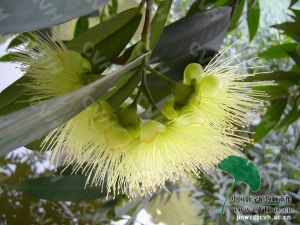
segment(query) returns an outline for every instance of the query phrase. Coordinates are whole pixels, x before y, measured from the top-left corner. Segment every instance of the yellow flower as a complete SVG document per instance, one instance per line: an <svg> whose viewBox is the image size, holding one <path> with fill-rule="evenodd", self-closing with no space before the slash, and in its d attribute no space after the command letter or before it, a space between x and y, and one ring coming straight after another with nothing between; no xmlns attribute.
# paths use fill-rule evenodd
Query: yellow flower
<svg viewBox="0 0 300 225"><path fill-rule="evenodd" d="M20 47L16 48L22 53L15 53L15 59L22 63L22 69L26 71L25 77L28 77L28 82L24 85L30 92L33 101L47 100L48 99L64 95L78 89L84 85L84 74L91 70L91 66L89 61L81 56L80 54L74 51L68 50L62 41L53 41L47 36L43 36L46 40L34 33L32 33L20 38L30 43L26 48Z"/></svg>
<svg viewBox="0 0 300 225"><path fill-rule="evenodd" d="M124 193L132 197L148 195L164 187L166 181L174 182L180 179L187 179L190 174L198 175L200 171L208 172L215 169L220 160L232 154L239 154L235 151L250 140L235 133L239 128L248 124L248 113L260 106L261 101L254 97L263 94L252 90L253 84L241 81L249 75L240 73L241 69L239 63L231 66L232 58L226 59L217 58L213 61L203 70L199 64L192 64L187 67L184 74L184 84L189 85L193 88L193 92L188 98L185 105L176 106L176 100L173 96L164 104L162 111L171 120L158 122L154 120L144 121L136 115L136 108L132 105L117 110L111 107L107 102L98 100L72 119L50 133L46 138L43 144L43 148L52 151L51 161L57 166L61 157L66 167L73 165L73 173L80 171L87 176L87 185L100 186L104 187L114 195ZM67 49L61 41L54 42L49 39L45 41L35 35L30 35L35 43L32 48L27 48L22 52L26 54L18 54L18 60L22 61L29 81L25 85L32 97L32 101L44 100L69 93L85 85L87 74L91 69L90 63L78 53Z"/></svg>
<svg viewBox="0 0 300 225"><path fill-rule="evenodd" d="M205 118L205 120L221 133L232 139L236 147L241 146L252 141L242 135L238 135L237 132L244 133L241 129L247 127L252 119L253 113L263 106L263 101L257 97L267 96L264 92L256 90L252 87L272 84L272 82L244 82L245 79L256 74L248 74L240 61L239 63L236 56L222 59L223 52L218 55L203 69L200 64L192 63L185 67L183 84L189 85L193 88L193 92L189 97L183 107L176 108L176 101L175 97L171 97L163 106L162 111L170 120L175 119L186 114L194 114L195 117Z"/></svg>

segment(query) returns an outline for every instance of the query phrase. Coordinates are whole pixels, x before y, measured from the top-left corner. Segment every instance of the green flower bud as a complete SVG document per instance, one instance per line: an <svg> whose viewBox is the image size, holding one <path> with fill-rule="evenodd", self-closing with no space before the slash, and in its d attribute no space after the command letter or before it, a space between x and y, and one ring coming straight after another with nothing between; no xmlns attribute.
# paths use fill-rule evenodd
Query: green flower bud
<svg viewBox="0 0 300 225"><path fill-rule="evenodd" d="M207 96L212 97L216 96L219 92L223 85L223 82L217 77L213 75L208 75L204 77L200 80L200 90L202 94Z"/></svg>
<svg viewBox="0 0 300 225"><path fill-rule="evenodd" d="M137 105L135 104L130 104L130 105L124 108L119 112L118 111L118 115L120 123L124 126L129 126L138 125L140 123L140 119L137 114Z"/></svg>
<svg viewBox="0 0 300 225"><path fill-rule="evenodd" d="M203 73L203 68L200 64L196 63L192 63L187 66L186 67L184 71L184 78L183 83L186 84L190 85L192 80L194 79L198 80Z"/></svg>
<svg viewBox="0 0 300 225"><path fill-rule="evenodd" d="M149 120L151 121L148 121L143 124L142 124L140 132L140 141L148 143L154 140L158 134L162 133L166 131L166 126L163 124L159 122L153 120Z"/></svg>

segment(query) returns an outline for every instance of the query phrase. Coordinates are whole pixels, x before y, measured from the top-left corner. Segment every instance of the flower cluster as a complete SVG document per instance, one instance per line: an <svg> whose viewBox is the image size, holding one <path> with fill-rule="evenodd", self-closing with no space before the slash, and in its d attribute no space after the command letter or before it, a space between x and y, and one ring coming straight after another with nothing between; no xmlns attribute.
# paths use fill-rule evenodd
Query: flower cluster
<svg viewBox="0 0 300 225"><path fill-rule="evenodd" d="M43 144L43 148L52 151L52 162L57 166L61 158L66 166L72 166L74 174L79 171L87 176L87 185L103 186L114 195L124 193L132 197L151 194L158 189L165 188L165 182L186 178L192 173L196 175L201 171L207 172L215 169L217 164L228 155L239 154L238 149L251 140L243 134L241 129L249 124L249 113L255 110L261 106L261 101L255 97L265 94L252 89L257 83L242 82L246 77L251 76L246 73L241 73L242 64L236 63L236 58L232 57L224 59L219 55L204 68L198 64L191 64L186 67L183 78L183 84L192 90L183 102L178 103L176 95L168 97L162 108L162 112L167 119L158 121L154 120L143 120L137 113L135 103L115 109L103 100L98 100L69 121L51 132L46 138ZM31 36L35 43L34 48L26 48L23 53L18 55L18 60L22 62L28 81L25 85L34 102L56 97L66 94L86 85L91 67L89 61L76 52L68 50L62 42L45 41L36 35Z"/></svg>

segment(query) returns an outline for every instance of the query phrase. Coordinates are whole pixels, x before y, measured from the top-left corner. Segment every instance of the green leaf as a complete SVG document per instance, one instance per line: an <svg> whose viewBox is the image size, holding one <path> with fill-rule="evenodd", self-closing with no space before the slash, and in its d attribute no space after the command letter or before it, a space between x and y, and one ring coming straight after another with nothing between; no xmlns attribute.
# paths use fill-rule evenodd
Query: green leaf
<svg viewBox="0 0 300 225"><path fill-rule="evenodd" d="M173 80L178 81L182 80L184 68L190 63L195 62L201 63L203 65L207 64L208 62L215 54L219 49L227 30L229 24L231 8L229 7L220 7L220 8L203 11L183 18L165 27L157 44L151 56L151 63L159 64L155 69ZM171 93L165 82L161 82L156 78L150 75L147 80L151 93L155 101L159 101Z"/></svg>
<svg viewBox="0 0 300 225"><path fill-rule="evenodd" d="M110 105L116 108L124 102L130 95L135 89L141 80L141 78L142 74L140 70L136 71L133 71L124 76L124 77L117 82L115 86L104 98L104 99L108 101Z"/></svg>
<svg viewBox="0 0 300 225"><path fill-rule="evenodd" d="M165 0L160 3L156 12L153 18L151 25L151 32L150 49L154 49L158 41L162 31L164 27L167 20L172 3L172 0Z"/></svg>
<svg viewBox="0 0 300 225"><path fill-rule="evenodd" d="M280 122L278 126L280 128L288 129L286 128L288 128L290 124L294 123L300 116L299 102L299 98L296 98L293 103L292 107L291 108L283 117L283 118Z"/></svg>
<svg viewBox="0 0 300 225"><path fill-rule="evenodd" d="M274 71L276 72L264 73L260 74L256 74L255 76L248 77L248 78L244 80L248 82L251 81L275 81L276 84L277 82L278 81L288 81L292 83L290 84L297 84L300 80L300 74L298 73L293 72L289 71Z"/></svg>
<svg viewBox="0 0 300 225"><path fill-rule="evenodd" d="M259 1L257 0L255 2L254 0L254 5L252 1L248 1L247 18L247 22L249 34L249 40L251 41L255 36L257 32L259 27L260 13Z"/></svg>
<svg viewBox="0 0 300 225"><path fill-rule="evenodd" d="M91 61L93 68L93 73L100 73L110 65L111 61L119 55L123 50L131 39L140 23L141 19L139 8L132 8L114 16L109 19L104 21L101 23L83 33L66 44L68 49L76 51L83 54L87 58Z"/></svg>
<svg viewBox="0 0 300 225"><path fill-rule="evenodd" d="M22 34L22 36L24 36L29 39L32 39L32 37L28 32L24 32L26 33L22 33L21 35L18 35L13 39L12 40L9 44L7 48L8 49L13 48L20 45L24 43L24 40L20 38ZM37 34L39 34L38 32Z"/></svg>
<svg viewBox="0 0 300 225"><path fill-rule="evenodd" d="M298 1L299 0L291 0L290 3L289 8L293 7Z"/></svg>
<svg viewBox="0 0 300 225"><path fill-rule="evenodd" d="M9 53L0 57L0 62L9 62L13 61L13 54L11 53Z"/></svg>
<svg viewBox="0 0 300 225"><path fill-rule="evenodd" d="M244 9L245 1L246 0L241 0L237 1L237 4L232 15L231 20L229 27L229 31L233 30L237 25Z"/></svg>
<svg viewBox="0 0 300 225"><path fill-rule="evenodd" d="M122 67L118 70L84 87L69 94L37 104L31 106L8 115L2 116L0 118L0 147L1 145L0 153L2 155L19 147L30 143L45 135L55 128L72 118L91 104L97 99L101 97L118 79L139 65L144 58L146 54Z"/></svg>
<svg viewBox="0 0 300 225"><path fill-rule="evenodd" d="M296 64L300 66L300 53L298 49L297 50L287 51L287 54L293 59Z"/></svg>
<svg viewBox="0 0 300 225"><path fill-rule="evenodd" d="M294 150L298 149L300 146L300 134L295 145Z"/></svg>
<svg viewBox="0 0 300 225"><path fill-rule="evenodd" d="M300 28L299 30L300 25L300 21L296 21L298 22L287 22L280 24L272 26L278 29L283 30L284 32L295 40L299 42L300 42Z"/></svg>
<svg viewBox="0 0 300 225"><path fill-rule="evenodd" d="M248 185L254 193L260 189L261 180L260 176L259 171L255 164L250 161L246 158L238 156L232 156L234 155L230 156L229 156L223 160L218 164L218 168L227 173L231 175L235 179L235 183L238 182L242 182Z"/></svg>
<svg viewBox="0 0 300 225"><path fill-rule="evenodd" d="M26 145L25 147L28 149L32 150L33 151L41 151L42 149L42 147L41 146L44 140L44 138L39 138L41 139L38 139L35 141L31 143Z"/></svg>
<svg viewBox="0 0 300 225"><path fill-rule="evenodd" d="M287 43L283 44L270 46L267 50L260 53L259 55L260 57L269 58L280 58L287 57L289 56L287 52L287 51L291 51L296 50L297 46L297 44L293 43Z"/></svg>
<svg viewBox="0 0 300 225"><path fill-rule="evenodd" d="M0 115L3 115L6 110L7 113L7 109L6 108L11 104L17 101L21 101L21 98L23 101L23 98L22 98L25 93L24 87L22 87L22 85L25 81L26 79L27 78L23 77L21 78L9 86L0 93ZM24 104L27 105L29 104Z"/></svg>
<svg viewBox="0 0 300 225"><path fill-rule="evenodd" d="M68 0L60 1L62 0L40 1L32 1L16 0L12 1L8 0L1 0L1 8L3 9L2 16L3 18L0 22L0 33L4 33L19 32L36 30L44 28L63 23L80 16L86 15L95 11L103 5L109 1L107 0L88 1L78 0Z"/></svg>
<svg viewBox="0 0 300 225"><path fill-rule="evenodd" d="M229 0L217 0L215 4L213 5L216 7L218 7L226 5Z"/></svg>
<svg viewBox="0 0 300 225"><path fill-rule="evenodd" d="M287 103L287 99L280 99L273 101L271 105L268 108L266 113L262 119L259 125L256 127L255 132L253 136L254 141L257 142L260 140L270 132L278 123L286 107Z"/></svg>
<svg viewBox="0 0 300 225"><path fill-rule="evenodd" d="M74 37L78 37L81 34L87 31L89 27L89 20L88 16L84 16L82 17L81 17L77 20L74 33Z"/></svg>
<svg viewBox="0 0 300 225"><path fill-rule="evenodd" d="M261 86L253 87L254 90L262 91L267 94L265 95L267 96L259 96L258 98L269 101L278 99L287 98L289 94L289 89L293 83L281 81L276 81L277 86Z"/></svg>
<svg viewBox="0 0 300 225"><path fill-rule="evenodd" d="M237 182L242 182L246 184L250 187L253 192L257 192L260 188L261 184L261 179L259 171L256 165L248 160L247 158L231 155L233 156L229 156L223 160L218 164L218 168L225 172L229 174L234 178L234 182L228 190L222 207L222 211L223 213L226 202L227 198L228 198Z"/></svg>
<svg viewBox="0 0 300 225"><path fill-rule="evenodd" d="M86 177L81 175L74 175L70 176L56 176L42 177L34 179L29 179L12 187L16 190L24 193L39 199L44 199L54 201L70 201L74 202L81 201L85 201L95 199L102 197L106 195L101 189L101 187L85 187Z"/></svg>

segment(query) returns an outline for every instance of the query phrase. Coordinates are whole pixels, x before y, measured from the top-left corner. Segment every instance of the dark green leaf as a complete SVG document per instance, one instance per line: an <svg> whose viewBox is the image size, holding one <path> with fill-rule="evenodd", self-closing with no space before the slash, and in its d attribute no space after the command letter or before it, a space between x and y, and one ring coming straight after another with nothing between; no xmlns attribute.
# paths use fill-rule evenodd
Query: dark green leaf
<svg viewBox="0 0 300 225"><path fill-rule="evenodd" d="M21 98L25 93L24 87L22 85L26 79L24 76L9 86L0 93L0 115L3 115L3 109L4 109L9 105L17 101L22 101L20 100L24 98Z"/></svg>
<svg viewBox="0 0 300 225"><path fill-rule="evenodd" d="M34 105L8 115L0 117L0 147L1 145L0 153L2 155L18 147L26 145L45 135L55 128L67 121L83 110L99 98L121 77L140 64L144 58L145 54L139 58L124 66L118 70L80 89L69 94Z"/></svg>
<svg viewBox="0 0 300 225"><path fill-rule="evenodd" d="M297 84L300 80L300 74L298 73L293 72L289 71L276 71L274 72L258 74L255 74L257 75L249 77L244 81L275 81L276 84L277 82L278 81L290 81L292 85L293 84Z"/></svg>
<svg viewBox="0 0 300 225"><path fill-rule="evenodd" d="M86 16L82 16L84 17L81 17L77 20L74 33L74 37L78 37L81 34L87 31L89 27L89 18Z"/></svg>
<svg viewBox="0 0 300 225"><path fill-rule="evenodd" d="M234 177L236 183L237 182L242 182L248 185L251 189L254 192L258 191L260 187L261 183L261 178L257 166L246 158L237 156L229 156L223 160L218 164L218 168L229 174Z"/></svg>
<svg viewBox="0 0 300 225"><path fill-rule="evenodd" d="M116 108L126 100L135 89L141 80L141 71L139 70L137 71L133 71L124 76L123 78L119 80L113 89L106 95L104 99L108 101L110 105Z"/></svg>
<svg viewBox="0 0 300 225"><path fill-rule="evenodd" d="M290 3L289 8L293 7L298 1L299 0L291 0Z"/></svg>
<svg viewBox="0 0 300 225"><path fill-rule="evenodd" d="M287 22L280 24L272 26L278 29L283 30L285 33L286 34L290 36L297 41L300 42L300 28L299 30L300 25L300 21L296 21L298 22Z"/></svg>
<svg viewBox="0 0 300 225"><path fill-rule="evenodd" d="M33 151L40 151L42 150L42 146L41 146L44 140L44 138L39 138L41 139L38 139L35 141L31 143L26 145L25 147Z"/></svg>
<svg viewBox="0 0 300 225"><path fill-rule="evenodd" d="M294 148L295 150L299 148L300 146L300 134L299 136L296 143Z"/></svg>
<svg viewBox="0 0 300 225"><path fill-rule="evenodd" d="M213 5L216 7L218 7L226 5L227 2L229 2L229 0L217 0L215 4Z"/></svg>
<svg viewBox="0 0 300 225"><path fill-rule="evenodd" d="M254 141L257 142L263 138L265 136L277 125L286 107L287 103L287 99L279 99L272 102L272 103L267 110L266 114L265 114L260 123L256 128L253 137Z"/></svg>
<svg viewBox="0 0 300 225"><path fill-rule="evenodd" d="M247 18L247 22L249 34L249 40L251 41L254 37L256 34L259 27L260 13L259 1L257 0L255 2L254 0L254 5L252 1L248 1Z"/></svg>
<svg viewBox="0 0 300 225"><path fill-rule="evenodd" d="M278 99L287 98L289 94L289 88L290 88L292 84L291 82L277 81L276 82L277 86L261 86L253 87L254 90L257 90L262 91L267 94L266 95L265 97L263 96L259 96L260 99L267 100L267 101L274 100Z"/></svg>
<svg viewBox="0 0 300 225"><path fill-rule="evenodd" d="M287 129L289 125L296 121L300 116L299 102L299 98L296 98L293 103L292 107L288 111L283 117L283 118L280 122L278 127L281 128Z"/></svg>
<svg viewBox="0 0 300 225"><path fill-rule="evenodd" d="M172 0L165 0L160 3L156 12L153 18L151 25L151 32L150 49L154 49L158 41L162 31L164 27L169 14L170 9L172 4Z"/></svg>
<svg viewBox="0 0 300 225"><path fill-rule="evenodd" d="M284 43L286 44L274 45L270 47L270 48L265 51L260 53L259 55L260 57L271 58L277 58L288 57L287 51L291 51L296 50L297 46L297 44L293 43Z"/></svg>
<svg viewBox="0 0 300 225"><path fill-rule="evenodd" d="M81 16L86 15L96 10L109 1L107 0L88 1L78 0L68 0L60 1L62 0L40 1L32 1L16 0L12 1L8 0L1 0L1 7L3 10L2 14L2 18L0 22L0 33L19 32L36 30L42 28L49 27L54 25L63 23L77 17Z"/></svg>
<svg viewBox="0 0 300 225"><path fill-rule="evenodd" d="M77 175L70 176L56 176L42 177L34 179L30 179L23 182L12 187L17 190L37 198L40 199L44 199L54 201L75 201L73 202L81 201L85 201L95 199L102 197L106 195L101 189L101 187L86 187L85 189L86 178L85 176Z"/></svg>
<svg viewBox="0 0 300 225"><path fill-rule="evenodd" d="M111 61L119 55L123 50L131 39L135 32L141 20L141 16L140 12L138 8L133 8L116 15L83 33L76 38L67 43L67 48L84 54L84 56L90 60L93 66L93 73L100 73L106 68L110 65Z"/></svg>
<svg viewBox="0 0 300 225"><path fill-rule="evenodd" d="M0 62L9 62L13 61L13 54L11 53L9 53L0 57Z"/></svg>
<svg viewBox="0 0 300 225"><path fill-rule="evenodd" d="M300 66L300 52L299 50L296 50L292 51L287 51L287 53L294 61L294 62Z"/></svg>
<svg viewBox="0 0 300 225"><path fill-rule="evenodd" d="M236 27L243 12L245 3L245 0L241 0L237 1L237 4L232 15L231 20L229 27L229 31L235 28Z"/></svg>
<svg viewBox="0 0 300 225"><path fill-rule="evenodd" d="M196 62L200 63L203 65L207 64L213 55L218 51L219 47L223 41L229 23L231 8L229 7L220 7L222 8L213 9L198 13L185 17L166 27L165 28L162 33L158 43L151 56L151 63L161 63L155 69L172 79L178 81L182 79L184 69L189 63ZM156 101L160 100L170 93L165 82L161 82L151 76L150 75L147 79L151 93Z"/></svg>

